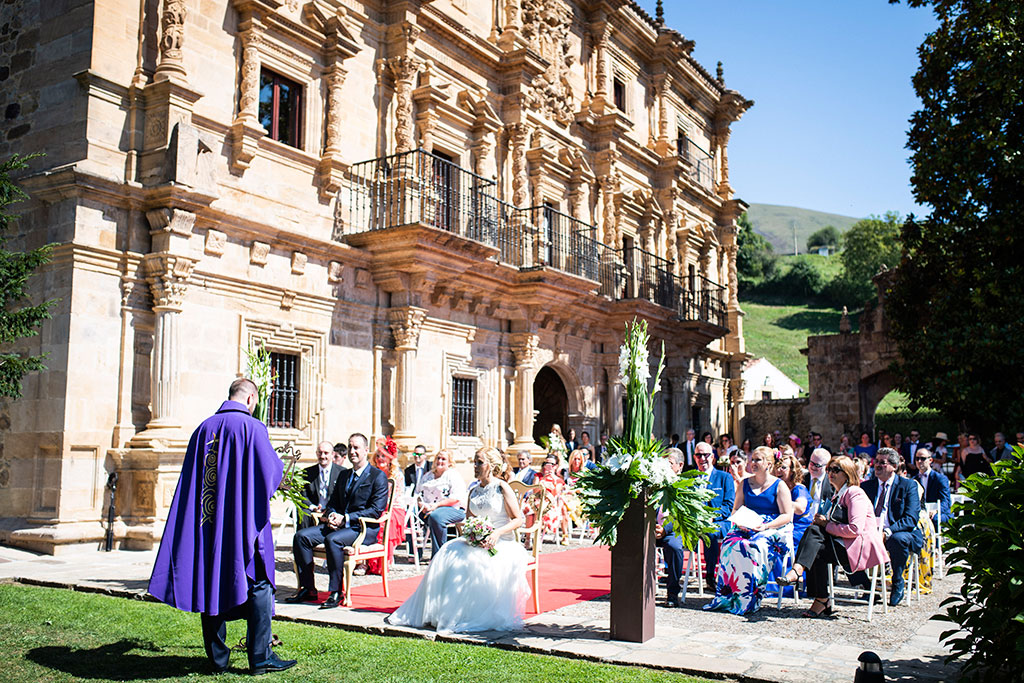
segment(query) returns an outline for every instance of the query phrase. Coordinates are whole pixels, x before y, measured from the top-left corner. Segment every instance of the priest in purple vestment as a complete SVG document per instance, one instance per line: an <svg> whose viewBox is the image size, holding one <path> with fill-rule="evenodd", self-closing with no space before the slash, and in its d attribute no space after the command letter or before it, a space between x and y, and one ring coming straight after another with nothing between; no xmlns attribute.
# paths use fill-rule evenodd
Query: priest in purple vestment
<svg viewBox="0 0 1024 683"><path fill-rule="evenodd" d="M230 650L225 643L225 621L247 618L247 653L251 674L262 674L292 667L296 660L280 660L270 648L274 593L274 548L270 518L270 501L283 477L283 464L270 442L265 424L251 416L257 401L257 389L250 379L237 379L230 386L228 400L196 429L190 440L149 585L149 592L160 600L183 611L200 612L205 649L215 674L228 669Z"/></svg>

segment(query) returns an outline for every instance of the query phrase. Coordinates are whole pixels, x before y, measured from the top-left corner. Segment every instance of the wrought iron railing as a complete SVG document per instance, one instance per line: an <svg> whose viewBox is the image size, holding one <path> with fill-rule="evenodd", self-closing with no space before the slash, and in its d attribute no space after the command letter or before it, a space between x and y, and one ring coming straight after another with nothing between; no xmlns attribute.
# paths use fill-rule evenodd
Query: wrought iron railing
<svg viewBox="0 0 1024 683"><path fill-rule="evenodd" d="M466 170L447 160L419 149L354 164L349 171L349 217L344 232L350 234L378 230L415 223L421 223L494 246L497 241L499 215L494 182Z"/></svg>
<svg viewBox="0 0 1024 683"><path fill-rule="evenodd" d="M691 321L703 321L712 323L721 327L727 327L726 300L726 288L700 275L687 276L687 285L683 290L679 302L678 315L682 320Z"/></svg>
<svg viewBox="0 0 1024 683"><path fill-rule="evenodd" d="M680 141L686 144L681 146L680 154L690 165L689 175L692 180L708 191L713 191L714 177L714 158L710 153L702 148L689 138L685 138Z"/></svg>
<svg viewBox="0 0 1024 683"><path fill-rule="evenodd" d="M665 307L675 309L678 304L681 289L677 278L673 272L671 262L635 246L626 246L622 251L623 273L623 298L635 298L644 299Z"/></svg>

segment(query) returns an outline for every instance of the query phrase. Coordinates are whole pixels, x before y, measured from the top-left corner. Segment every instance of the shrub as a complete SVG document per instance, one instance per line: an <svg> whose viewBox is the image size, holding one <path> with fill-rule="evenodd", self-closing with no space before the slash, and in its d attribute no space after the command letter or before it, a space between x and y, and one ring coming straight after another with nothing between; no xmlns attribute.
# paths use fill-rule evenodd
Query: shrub
<svg viewBox="0 0 1024 683"><path fill-rule="evenodd" d="M822 289L824 282L824 278L818 269L809 262L801 260L794 263L790 269L780 276L775 277L767 283L764 289L767 293L780 297L807 300L816 297Z"/></svg>
<svg viewBox="0 0 1024 683"><path fill-rule="evenodd" d="M963 491L972 501L953 510L957 515L946 528L947 546L952 548L948 556L949 564L958 563L948 571L963 573L964 581L959 594L946 599L942 604L948 611L932 618L953 623L958 627L941 634L952 652L946 663L965 657L964 675L984 680L1013 680L1024 668L1024 448L1014 446L1014 457L994 463L992 475L974 474L963 483Z"/></svg>

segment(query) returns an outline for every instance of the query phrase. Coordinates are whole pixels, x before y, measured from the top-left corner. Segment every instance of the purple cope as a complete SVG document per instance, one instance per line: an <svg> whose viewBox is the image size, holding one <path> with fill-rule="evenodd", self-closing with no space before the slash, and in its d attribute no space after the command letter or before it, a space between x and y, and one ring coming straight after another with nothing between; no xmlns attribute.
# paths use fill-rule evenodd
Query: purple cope
<svg viewBox="0 0 1024 683"><path fill-rule="evenodd" d="M271 444L266 426L251 415L244 404L229 400L221 405L216 414L201 423L190 439L149 584L149 592L158 599L180 610L215 615L225 614L247 602L249 582L256 579L256 552L260 552L268 581L276 587L274 575L274 549L270 517L270 501L283 477L283 464Z"/></svg>

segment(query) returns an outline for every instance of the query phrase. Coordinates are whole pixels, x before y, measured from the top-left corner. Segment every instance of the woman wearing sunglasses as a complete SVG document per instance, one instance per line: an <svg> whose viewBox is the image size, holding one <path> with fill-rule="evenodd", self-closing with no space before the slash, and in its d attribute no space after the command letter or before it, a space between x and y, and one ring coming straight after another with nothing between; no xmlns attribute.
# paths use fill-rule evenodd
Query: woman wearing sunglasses
<svg viewBox="0 0 1024 683"><path fill-rule="evenodd" d="M862 570L886 562L887 554L870 500L860 487L855 463L848 456L836 456L831 459L826 470L829 481L836 491L827 510L815 515L813 523L806 531L797 549L793 568L777 582L781 585L790 585L796 582L801 573L806 572L807 594L815 600L808 610L803 613L803 617L818 617L831 615L832 611L828 604L827 564L841 564L848 573Z"/></svg>

